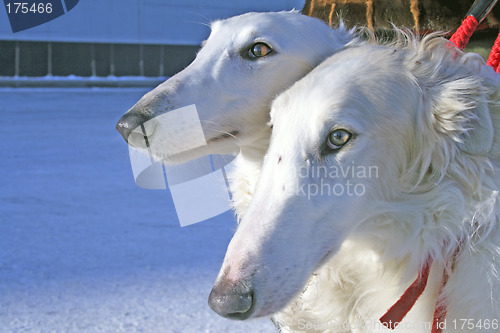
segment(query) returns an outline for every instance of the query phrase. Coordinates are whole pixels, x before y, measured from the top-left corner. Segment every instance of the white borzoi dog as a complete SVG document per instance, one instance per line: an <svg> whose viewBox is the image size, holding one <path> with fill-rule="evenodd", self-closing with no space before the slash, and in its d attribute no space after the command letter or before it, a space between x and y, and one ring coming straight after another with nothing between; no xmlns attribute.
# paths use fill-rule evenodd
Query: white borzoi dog
<svg viewBox="0 0 500 333"><path fill-rule="evenodd" d="M499 332L500 308L500 215L499 187L500 139L499 76L474 56L460 53L443 39L433 36L421 40L399 33L400 42L392 45L367 44L350 47L332 56L274 101L271 114L273 130L269 149L250 205L229 245L220 273L209 300L211 308L224 317L240 319L275 315L282 331L349 332L384 332L392 329L417 332Z"/></svg>
<svg viewBox="0 0 500 333"><path fill-rule="evenodd" d="M235 162L236 168L232 177L231 188L236 212L241 216L249 203L268 143L270 131L266 124L269 120L270 104L276 96L306 74L327 57L355 39L354 33L341 28L333 29L320 20L292 11L288 12L250 13L211 23L212 32L194 61L186 68L147 94L118 121L117 128L129 144L140 147L145 144L140 125L146 123L146 130L154 155L168 163L179 163L210 154L229 154L241 152ZM179 153L174 150L184 138L173 135L162 124L150 120L165 113L192 104L196 105L207 144L198 148Z"/></svg>

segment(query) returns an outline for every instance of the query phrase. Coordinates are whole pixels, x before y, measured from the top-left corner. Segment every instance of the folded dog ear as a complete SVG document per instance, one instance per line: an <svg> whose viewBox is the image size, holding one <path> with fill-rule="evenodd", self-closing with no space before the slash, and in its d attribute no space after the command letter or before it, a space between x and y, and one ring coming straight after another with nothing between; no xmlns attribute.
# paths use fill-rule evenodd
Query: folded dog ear
<svg viewBox="0 0 500 333"><path fill-rule="evenodd" d="M463 151L472 154L487 154L490 150L493 144L494 138L494 128L490 113L489 108L487 103L481 103L482 105L477 106L474 111L476 117L470 120L469 129L463 136L462 141L459 145Z"/></svg>
<svg viewBox="0 0 500 333"><path fill-rule="evenodd" d="M469 76L465 75L460 78L444 80L445 81L437 91L437 97L433 104L434 127L440 132L445 134L457 142L459 149L469 154L480 155L488 154L493 146L495 134L495 130L490 110L490 97L497 94L491 94L491 88L485 85L485 80L482 80L480 76Z"/></svg>

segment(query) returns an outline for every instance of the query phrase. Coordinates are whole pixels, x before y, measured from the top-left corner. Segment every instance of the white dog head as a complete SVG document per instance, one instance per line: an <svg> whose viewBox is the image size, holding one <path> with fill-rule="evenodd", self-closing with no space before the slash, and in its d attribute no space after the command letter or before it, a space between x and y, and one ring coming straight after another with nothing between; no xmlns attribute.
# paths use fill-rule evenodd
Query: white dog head
<svg viewBox="0 0 500 333"><path fill-rule="evenodd" d="M329 55L353 40L354 35L342 29L334 30L318 19L292 12L250 13L213 23L211 34L193 62L186 68L147 94L118 121L117 129L130 144L137 147L145 147L141 125L145 124L144 129L153 148L153 154L167 162L178 163L209 154L228 154L238 152L239 147L251 144L265 132L267 138L270 105L273 98L303 76ZM187 136L174 134L168 128L180 128L183 124L165 124L151 120L172 110L193 104L196 105L207 145L179 153L177 148L182 145Z"/></svg>
<svg viewBox="0 0 500 333"><path fill-rule="evenodd" d="M220 274L209 299L210 306L222 316L237 319L270 315L280 310L299 293L312 273L339 249L347 235L381 239L386 243L405 242L405 233L418 237L424 218L417 217L446 207L429 207L423 198L432 191L441 195L450 188L460 207L460 190L472 181L464 168L486 158L493 141L493 128L489 110L487 80L479 74L483 69L478 62L450 51L439 37L421 43L411 40L406 47L374 45L353 46L334 55L276 99L271 110L273 129L270 147L250 206L228 248ZM413 224L396 226L384 219L399 210L417 216ZM453 197L444 195L446 201L454 201Z"/></svg>

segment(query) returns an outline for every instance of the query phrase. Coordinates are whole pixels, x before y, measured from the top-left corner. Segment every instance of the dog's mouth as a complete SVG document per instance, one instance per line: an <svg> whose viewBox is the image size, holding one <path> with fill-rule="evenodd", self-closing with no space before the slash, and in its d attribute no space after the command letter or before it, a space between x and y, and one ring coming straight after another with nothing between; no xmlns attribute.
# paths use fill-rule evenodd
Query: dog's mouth
<svg viewBox="0 0 500 333"><path fill-rule="evenodd" d="M208 153L206 145L180 151L170 152L166 152L162 150L158 150L158 145L155 145L155 133L145 136L139 126L139 130L136 130L130 134L128 143L132 148L148 152L156 159L161 160L168 164L174 164L186 162L190 159L197 156L202 152ZM238 136L242 133L238 130L232 130L234 131L225 132L206 141L207 145L212 144L225 143L229 143L235 139L239 139Z"/></svg>
<svg viewBox="0 0 500 333"><path fill-rule="evenodd" d="M207 141L208 143L213 142L215 142L230 138L237 138L240 133L240 131L236 130L232 130L234 131L224 133L224 134L217 136L212 138Z"/></svg>

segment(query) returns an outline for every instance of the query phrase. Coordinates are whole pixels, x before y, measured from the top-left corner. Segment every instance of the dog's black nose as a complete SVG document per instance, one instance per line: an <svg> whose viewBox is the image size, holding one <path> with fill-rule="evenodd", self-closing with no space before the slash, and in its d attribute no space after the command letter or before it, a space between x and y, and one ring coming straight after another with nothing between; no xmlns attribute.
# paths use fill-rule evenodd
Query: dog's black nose
<svg viewBox="0 0 500 333"><path fill-rule="evenodd" d="M253 310L254 298L254 294L252 290L239 284L232 283L226 280L215 285L210 294L208 303L212 310L223 317L236 320L243 320L249 318Z"/></svg>
<svg viewBox="0 0 500 333"><path fill-rule="evenodd" d="M146 122L152 119L153 117L147 113L143 112L136 112L133 108L130 110L121 117L116 126L117 131L122 135L125 141L129 142L129 137L132 132L137 128Z"/></svg>

